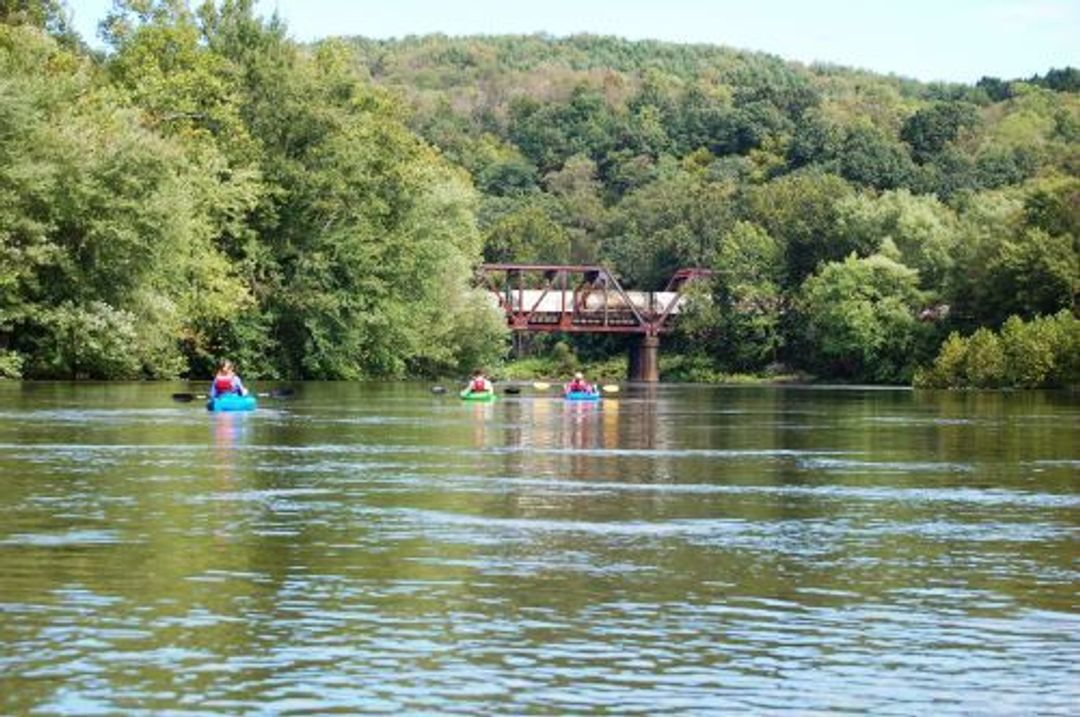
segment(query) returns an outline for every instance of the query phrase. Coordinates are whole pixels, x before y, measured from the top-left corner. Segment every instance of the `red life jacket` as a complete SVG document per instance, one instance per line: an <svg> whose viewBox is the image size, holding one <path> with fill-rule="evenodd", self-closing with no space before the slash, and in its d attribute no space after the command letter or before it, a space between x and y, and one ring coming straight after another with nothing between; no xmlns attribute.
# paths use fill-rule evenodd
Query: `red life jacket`
<svg viewBox="0 0 1080 717"><path fill-rule="evenodd" d="M215 390L219 395L223 394L234 393L234 388L233 379L230 377L216 377L214 381L214 386Z"/></svg>
<svg viewBox="0 0 1080 717"><path fill-rule="evenodd" d="M473 380L470 391L475 392L484 392L488 390L485 380L482 378L477 378Z"/></svg>

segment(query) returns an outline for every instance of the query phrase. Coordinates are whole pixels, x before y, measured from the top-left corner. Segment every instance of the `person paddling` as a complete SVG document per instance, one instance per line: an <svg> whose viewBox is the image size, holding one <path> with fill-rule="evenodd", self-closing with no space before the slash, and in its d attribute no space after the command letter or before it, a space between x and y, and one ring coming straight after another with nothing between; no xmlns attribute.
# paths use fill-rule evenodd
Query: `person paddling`
<svg viewBox="0 0 1080 717"><path fill-rule="evenodd" d="M216 398L220 396L235 394L241 396L245 396L248 392L238 375L236 375L233 363L228 360L222 361L212 382L210 390L210 398Z"/></svg>
<svg viewBox="0 0 1080 717"><path fill-rule="evenodd" d="M485 375L482 369L479 368L474 371L473 376L468 385L467 392L471 394L476 393L488 393L494 390L491 381Z"/></svg>
<svg viewBox="0 0 1080 717"><path fill-rule="evenodd" d="M593 393L594 389L592 385L584 379L582 372L576 372L572 380L564 386L564 393Z"/></svg>

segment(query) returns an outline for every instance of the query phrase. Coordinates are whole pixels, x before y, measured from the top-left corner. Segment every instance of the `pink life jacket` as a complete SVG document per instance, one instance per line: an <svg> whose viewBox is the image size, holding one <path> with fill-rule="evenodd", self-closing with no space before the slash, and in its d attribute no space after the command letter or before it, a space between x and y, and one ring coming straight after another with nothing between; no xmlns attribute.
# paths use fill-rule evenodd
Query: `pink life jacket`
<svg viewBox="0 0 1080 717"><path fill-rule="evenodd" d="M235 392L233 377L216 377L214 381L214 387L217 394L221 395Z"/></svg>
<svg viewBox="0 0 1080 717"><path fill-rule="evenodd" d="M471 385L470 391L475 392L485 392L489 390L486 384L486 381L482 378L475 378Z"/></svg>

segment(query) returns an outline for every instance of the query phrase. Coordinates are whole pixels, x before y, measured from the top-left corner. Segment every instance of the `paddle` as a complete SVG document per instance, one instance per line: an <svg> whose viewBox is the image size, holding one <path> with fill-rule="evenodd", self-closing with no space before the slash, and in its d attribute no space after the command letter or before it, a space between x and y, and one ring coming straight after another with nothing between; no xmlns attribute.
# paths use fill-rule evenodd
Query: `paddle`
<svg viewBox="0 0 1080 717"><path fill-rule="evenodd" d="M263 398L276 398L274 399L287 398L293 396L295 392L293 388L281 388L274 389L269 392L258 392L253 395ZM208 398L208 394L199 394L180 392L171 394L172 400L185 403L193 401L197 399L204 400Z"/></svg>
<svg viewBox="0 0 1080 717"><path fill-rule="evenodd" d="M546 390L550 388L550 384L545 382L535 382L532 384L534 389L542 391Z"/></svg>
<svg viewBox="0 0 1080 717"><path fill-rule="evenodd" d="M507 394L518 394L521 392L521 388L518 386L507 386L502 390Z"/></svg>
<svg viewBox="0 0 1080 717"><path fill-rule="evenodd" d="M602 390L606 393L618 393L621 388L617 385L610 384L602 386Z"/></svg>

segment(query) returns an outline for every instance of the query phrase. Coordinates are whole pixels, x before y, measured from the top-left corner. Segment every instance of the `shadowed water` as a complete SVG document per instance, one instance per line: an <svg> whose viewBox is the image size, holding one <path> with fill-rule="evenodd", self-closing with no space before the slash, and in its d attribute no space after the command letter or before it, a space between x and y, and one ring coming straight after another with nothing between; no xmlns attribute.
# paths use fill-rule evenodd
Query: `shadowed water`
<svg viewBox="0 0 1080 717"><path fill-rule="evenodd" d="M1080 701L1080 619L1077 612L1080 406L1071 394L911 392L907 390L691 387L628 388L599 404L570 404L527 387L492 404L468 404L419 384L301 384L290 399L264 399L256 414L209 415L198 403L172 403L169 394L190 387L164 384L0 384L0 714L181 714L530 713L1073 714Z"/></svg>

